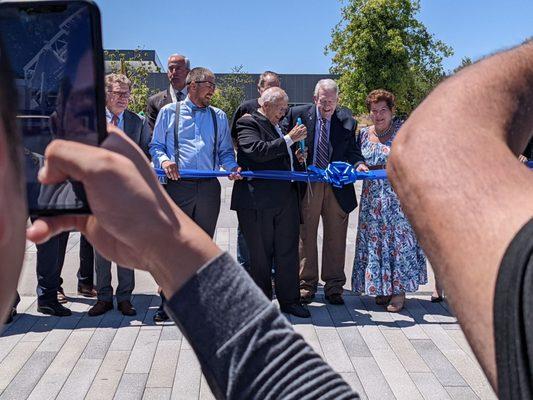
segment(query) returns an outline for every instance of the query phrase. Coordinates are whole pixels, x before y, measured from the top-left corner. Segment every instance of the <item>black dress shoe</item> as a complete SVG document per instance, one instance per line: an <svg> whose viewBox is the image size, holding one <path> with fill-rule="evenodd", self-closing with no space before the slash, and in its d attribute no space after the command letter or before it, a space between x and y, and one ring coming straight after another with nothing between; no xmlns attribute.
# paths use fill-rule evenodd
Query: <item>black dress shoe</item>
<svg viewBox="0 0 533 400"><path fill-rule="evenodd" d="M95 305L88 310L87 314L92 317L93 316L98 316L103 314L113 309L113 304L112 300L111 302L99 300Z"/></svg>
<svg viewBox="0 0 533 400"><path fill-rule="evenodd" d="M54 302L38 305L37 311L44 314L62 317L65 316L69 316L72 314L71 310L63 306L56 301L57 302Z"/></svg>
<svg viewBox="0 0 533 400"><path fill-rule="evenodd" d="M315 298L315 294L305 294L307 295L302 295L300 298L300 302L304 304L310 304Z"/></svg>
<svg viewBox="0 0 533 400"><path fill-rule="evenodd" d="M330 304L335 305L341 305L345 304L344 300L341 294L332 294L330 295L326 295L325 298Z"/></svg>
<svg viewBox="0 0 533 400"><path fill-rule="evenodd" d="M168 314L163 310L165 309L158 309L154 315L153 317L153 321L156 322L162 322L170 320Z"/></svg>
<svg viewBox="0 0 533 400"><path fill-rule="evenodd" d="M121 311L122 314L126 316L134 316L137 314L135 309L129 300L125 300L120 302L119 302L117 306L118 310Z"/></svg>
<svg viewBox="0 0 533 400"><path fill-rule="evenodd" d="M282 312L296 316L302 318L309 318L311 315L309 311L302 305L299 303L293 303L289 304L285 304L279 306Z"/></svg>

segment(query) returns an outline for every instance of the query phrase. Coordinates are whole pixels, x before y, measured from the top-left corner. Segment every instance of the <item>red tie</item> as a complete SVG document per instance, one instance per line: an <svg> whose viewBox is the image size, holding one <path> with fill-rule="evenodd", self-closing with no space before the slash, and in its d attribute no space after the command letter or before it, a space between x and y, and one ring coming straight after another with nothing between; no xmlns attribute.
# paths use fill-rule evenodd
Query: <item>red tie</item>
<svg viewBox="0 0 533 400"><path fill-rule="evenodd" d="M118 126L118 121L119 121L118 117L114 114L113 115L111 121L112 124L116 126Z"/></svg>

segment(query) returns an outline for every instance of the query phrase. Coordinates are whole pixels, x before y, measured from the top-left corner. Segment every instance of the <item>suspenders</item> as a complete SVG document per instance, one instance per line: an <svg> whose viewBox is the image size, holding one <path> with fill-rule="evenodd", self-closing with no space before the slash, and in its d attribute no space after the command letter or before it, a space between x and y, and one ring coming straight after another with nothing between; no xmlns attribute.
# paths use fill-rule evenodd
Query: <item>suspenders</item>
<svg viewBox="0 0 533 400"><path fill-rule="evenodd" d="M180 115L181 101L176 102L175 115L174 138L174 151L176 163L179 170L179 121ZM217 163L218 145L218 126L217 121L216 114L213 108L210 105L208 108L212 119L214 130L213 160L213 170L216 170Z"/></svg>

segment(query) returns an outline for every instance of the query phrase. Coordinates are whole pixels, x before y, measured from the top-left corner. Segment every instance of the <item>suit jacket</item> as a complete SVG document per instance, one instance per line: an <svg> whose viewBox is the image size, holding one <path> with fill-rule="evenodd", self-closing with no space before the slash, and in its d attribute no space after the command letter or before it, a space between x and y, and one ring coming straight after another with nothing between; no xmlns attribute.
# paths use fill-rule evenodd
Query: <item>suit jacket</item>
<svg viewBox="0 0 533 400"><path fill-rule="evenodd" d="M285 140L278 133L270 121L256 110L250 116L244 116L237 121L237 132L238 138L237 161L243 170L280 170L291 171L291 161ZM235 181L232 193L231 206L232 210L247 209L266 209L279 207L287 201L287 197L296 194L293 182L284 181L257 179L245 179ZM294 157L295 163L297 163L295 155Z"/></svg>
<svg viewBox="0 0 533 400"><path fill-rule="evenodd" d="M331 118L330 133L330 143L329 162L336 161L340 161L347 162L353 165L364 161L360 148L356 140L355 132L357 124L352 114L348 109L341 107L337 107ZM289 131L296 125L297 119L299 116L307 129L307 137L305 141L308 149L308 154L307 156L308 164L312 163L315 151L314 145L315 137L320 132L315 132L316 118L316 104L296 106L290 109L283 122L283 126ZM335 196L342 209L348 214L357 207L357 201L354 188L354 185L347 185L340 188L332 187ZM306 183L302 183L300 193L306 193Z"/></svg>
<svg viewBox="0 0 533 400"><path fill-rule="evenodd" d="M240 104L234 113L231 125L231 135L235 145L237 141L237 122L243 115L247 114L251 114L255 111L257 111L260 106L257 98L255 99L247 100Z"/></svg>
<svg viewBox="0 0 533 400"><path fill-rule="evenodd" d="M149 128L153 131L158 114L161 108L166 105L172 103L172 98L169 87L167 89L156 94L150 97L147 102L146 115L148 120Z"/></svg>
<svg viewBox="0 0 533 400"><path fill-rule="evenodd" d="M146 156L150 159L149 146L151 139L151 131L148 125L147 119L140 116L126 109L124 112L124 132L139 146Z"/></svg>

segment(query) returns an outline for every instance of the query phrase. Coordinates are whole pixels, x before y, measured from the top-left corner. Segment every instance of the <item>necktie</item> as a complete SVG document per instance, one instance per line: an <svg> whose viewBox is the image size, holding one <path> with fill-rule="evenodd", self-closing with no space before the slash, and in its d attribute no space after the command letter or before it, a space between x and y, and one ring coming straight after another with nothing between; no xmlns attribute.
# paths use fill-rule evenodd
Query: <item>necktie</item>
<svg viewBox="0 0 533 400"><path fill-rule="evenodd" d="M327 167L329 159L329 145L327 136L326 125L326 118L321 118L320 130L320 134L318 142L316 157L316 167L323 169Z"/></svg>
<svg viewBox="0 0 533 400"><path fill-rule="evenodd" d="M111 122L114 126L118 126L118 122L119 120L117 115L113 114L111 121Z"/></svg>
<svg viewBox="0 0 533 400"><path fill-rule="evenodd" d="M182 101L185 97L183 93L181 91L177 91L176 93L176 97L178 101Z"/></svg>

